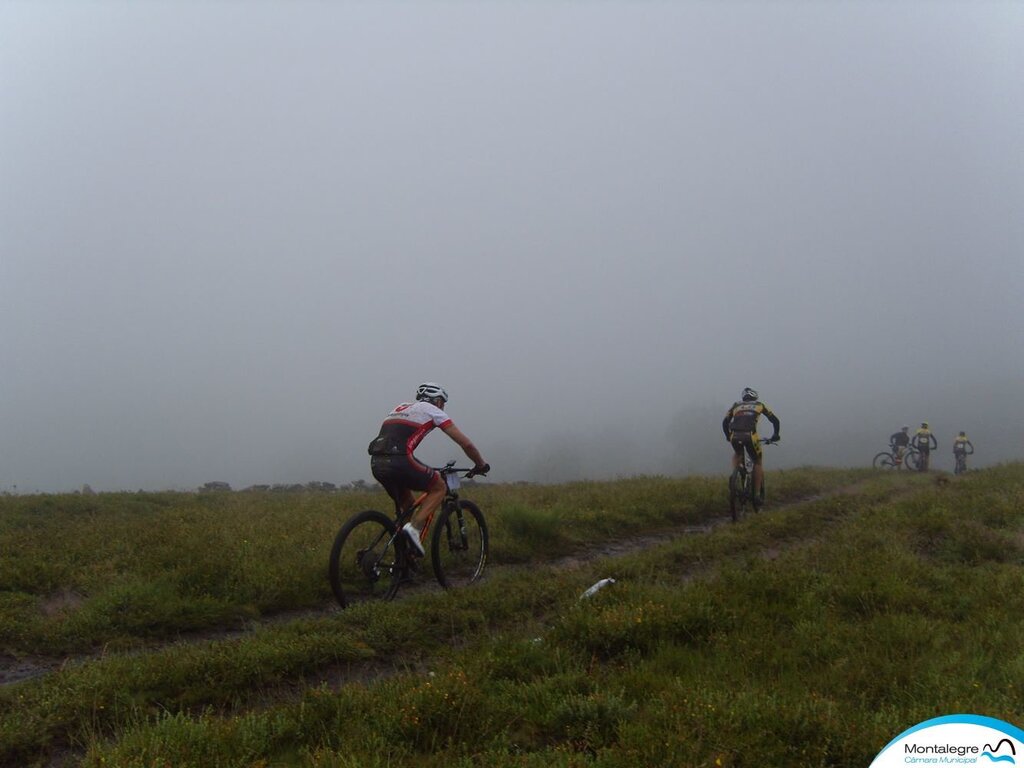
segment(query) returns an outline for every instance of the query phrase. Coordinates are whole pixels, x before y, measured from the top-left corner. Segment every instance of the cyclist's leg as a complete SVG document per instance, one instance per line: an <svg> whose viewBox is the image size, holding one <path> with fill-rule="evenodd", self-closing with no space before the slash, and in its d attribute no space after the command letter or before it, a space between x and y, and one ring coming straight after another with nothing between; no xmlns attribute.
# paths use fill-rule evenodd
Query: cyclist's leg
<svg viewBox="0 0 1024 768"><path fill-rule="evenodd" d="M374 475L401 508L407 510L414 505L413 492L420 491L426 492L422 502L413 508L409 522L403 526L412 542L422 555L424 550L421 539L423 523L439 504L445 493L445 483L438 472L421 464L412 457L407 455L377 457L373 463Z"/></svg>
<svg viewBox="0 0 1024 768"><path fill-rule="evenodd" d="M753 461L753 483L752 490L755 500L763 501L764 474L763 463L763 456L761 444L756 433L754 433L747 445L747 449Z"/></svg>
<svg viewBox="0 0 1024 768"><path fill-rule="evenodd" d="M412 491L405 485L403 474L399 470L398 462L395 457L375 457L371 462L371 471L374 477L389 495L396 507L396 512L409 509L414 501Z"/></svg>
<svg viewBox="0 0 1024 768"><path fill-rule="evenodd" d="M406 455L388 457L388 466L386 474L375 471L375 476L401 505L403 509L407 509L414 503L413 492L425 492L424 498L414 511L410 521L416 529L422 529L423 524L438 507L446 492L446 484L439 472L418 462L414 457ZM400 488L400 495L393 494L391 488Z"/></svg>
<svg viewBox="0 0 1024 768"><path fill-rule="evenodd" d="M396 505L396 510L400 513L404 512L410 509L416 500L413 493L409 488L403 487L396 487L393 493L390 489L389 492Z"/></svg>
<svg viewBox="0 0 1024 768"><path fill-rule="evenodd" d="M731 440L730 443L733 449L733 453L731 457L731 469L734 471L739 467L742 460L743 452L743 444L741 441Z"/></svg>
<svg viewBox="0 0 1024 768"><path fill-rule="evenodd" d="M434 472L428 487L424 489L426 493L423 501L414 514L411 521L416 528L422 530L424 524L437 509L440 505L445 495L447 489L446 484L440 473Z"/></svg>

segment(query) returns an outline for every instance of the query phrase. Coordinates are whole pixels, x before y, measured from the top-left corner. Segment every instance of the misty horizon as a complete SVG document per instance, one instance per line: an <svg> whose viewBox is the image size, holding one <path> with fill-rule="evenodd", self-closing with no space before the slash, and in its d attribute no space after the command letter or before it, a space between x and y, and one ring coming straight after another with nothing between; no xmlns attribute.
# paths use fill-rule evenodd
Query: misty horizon
<svg viewBox="0 0 1024 768"><path fill-rule="evenodd" d="M952 470L951 438L964 429L977 447L972 467L1023 459L1017 401L1024 392L1024 327L1018 312L1024 290L1024 51L1018 41L1024 6L991 2L798 3L331 4L300 2L135 5L88 1L0 4L0 337L6 360L0 379L0 492L186 490L219 480L233 486L371 480L366 447L386 413L425 380L441 381L452 396L446 409L494 467L489 482L608 479L639 474L726 474L730 453L719 424L743 387L753 385L782 420L782 442L765 453L767 470L808 465L866 466L898 427L929 421L940 443L932 467ZM436 432L417 453L431 464L464 457L455 444Z"/></svg>

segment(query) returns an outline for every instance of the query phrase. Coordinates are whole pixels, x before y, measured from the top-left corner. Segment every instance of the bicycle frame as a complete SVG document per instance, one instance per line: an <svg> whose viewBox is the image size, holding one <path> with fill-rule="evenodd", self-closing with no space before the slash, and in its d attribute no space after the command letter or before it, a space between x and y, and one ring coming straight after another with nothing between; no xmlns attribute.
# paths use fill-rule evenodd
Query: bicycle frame
<svg viewBox="0 0 1024 768"><path fill-rule="evenodd" d="M403 510L399 501L395 502L394 516L372 509L356 513L343 524L334 541L328 563L328 577L335 596L344 609L354 599L393 598L401 584L412 580L419 567L416 549L406 537L403 527L426 500L427 493L418 492L412 497L410 505ZM419 539L430 552L429 556L436 578L445 589L470 583L478 578L486 562L488 537L485 519L476 504L459 498L459 474L474 476L474 469L456 467L454 460L442 468L436 468L446 482L445 493L437 509L427 515Z"/></svg>
<svg viewBox="0 0 1024 768"><path fill-rule="evenodd" d="M443 468L438 469L446 483L446 491L441 503L428 516L424 522L421 532L421 541L427 540L431 525L438 510L450 503L458 501L459 496L457 491L451 487L448 478L458 472L467 471L454 468L454 462L450 462ZM427 496L427 491L414 498L413 502L404 512L399 509L398 502L395 501L397 526L400 530L403 525L410 520L414 512L420 507Z"/></svg>
<svg viewBox="0 0 1024 768"><path fill-rule="evenodd" d="M445 495L438 507L429 514L424 523L420 532L420 542L429 541L428 535L437 512L448 505L454 503L458 503L459 495L457 489L452 487L449 478L460 472L468 472L472 470L454 467L456 462L452 461L437 470L442 476L446 484L446 490ZM411 505L404 510L400 509L399 502L395 500L395 511L396 527L381 555L382 557L387 550L392 548L402 536L402 528L412 518L413 514L422 504L427 496L427 492L423 492L415 497ZM407 568L409 552L406 552L403 561Z"/></svg>
<svg viewBox="0 0 1024 768"><path fill-rule="evenodd" d="M745 473L749 475L752 475L754 468L754 461L746 450L744 450L742 463L740 463ZM771 445L775 444L770 439L764 438L759 438L758 442L763 445Z"/></svg>
<svg viewBox="0 0 1024 768"><path fill-rule="evenodd" d="M744 448L742 459L738 462L736 467L730 475L729 487L730 499L730 510L734 523L742 515L748 502L755 504L755 512L757 508L755 497L759 490L753 487L755 462ZM772 444L772 440L761 438L758 442L764 445ZM738 486L736 482L737 478L740 482Z"/></svg>
<svg viewBox="0 0 1024 768"><path fill-rule="evenodd" d="M955 467L954 471L956 475L967 471L967 457L973 454L973 450L969 452L965 450L961 451L954 451L954 463Z"/></svg>

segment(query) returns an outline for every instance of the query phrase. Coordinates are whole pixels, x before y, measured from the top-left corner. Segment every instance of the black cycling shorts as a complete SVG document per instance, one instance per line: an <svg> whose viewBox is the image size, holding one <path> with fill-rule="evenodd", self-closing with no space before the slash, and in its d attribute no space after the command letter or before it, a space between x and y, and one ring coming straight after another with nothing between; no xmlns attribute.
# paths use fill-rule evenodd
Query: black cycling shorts
<svg viewBox="0 0 1024 768"><path fill-rule="evenodd" d="M372 456L371 461L371 470L374 477L384 488L393 499L398 500L400 492L405 489L423 491L427 490L437 473L435 470L420 463L408 454L396 455Z"/></svg>
<svg viewBox="0 0 1024 768"><path fill-rule="evenodd" d="M752 460L755 464L760 464L762 460L762 450L757 433L733 433L731 443L736 453L742 460L744 448Z"/></svg>

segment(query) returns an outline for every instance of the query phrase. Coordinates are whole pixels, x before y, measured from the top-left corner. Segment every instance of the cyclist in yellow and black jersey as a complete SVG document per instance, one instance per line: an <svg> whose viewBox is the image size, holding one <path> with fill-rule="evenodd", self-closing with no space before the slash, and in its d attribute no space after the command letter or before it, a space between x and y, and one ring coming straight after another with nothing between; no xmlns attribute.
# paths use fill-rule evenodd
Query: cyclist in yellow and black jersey
<svg viewBox="0 0 1024 768"><path fill-rule="evenodd" d="M974 451L974 447L970 440L967 437L965 432L962 430L954 440L953 447L954 455L962 453L966 455L971 455Z"/></svg>
<svg viewBox="0 0 1024 768"><path fill-rule="evenodd" d="M912 443L919 453L917 462L919 471L927 471L929 467L930 457L930 451L938 447L937 440L932 432L930 431L928 422L922 422L920 428L916 430Z"/></svg>
<svg viewBox="0 0 1024 768"><path fill-rule="evenodd" d="M974 453L974 447L964 431L960 431L958 435L954 440L953 447L954 458L957 459L963 458Z"/></svg>
<svg viewBox="0 0 1024 768"><path fill-rule="evenodd" d="M733 447L732 468L736 469L742 460L744 449L748 453L754 465L753 475L754 489L760 489L754 500L755 509L759 508L764 500L764 478L762 449L757 432L757 425L761 416L765 417L773 424L773 434L769 442L777 442L780 438L780 421L768 406L760 401L756 391L748 387L743 390L740 401L734 403L723 418L722 427L726 437Z"/></svg>

